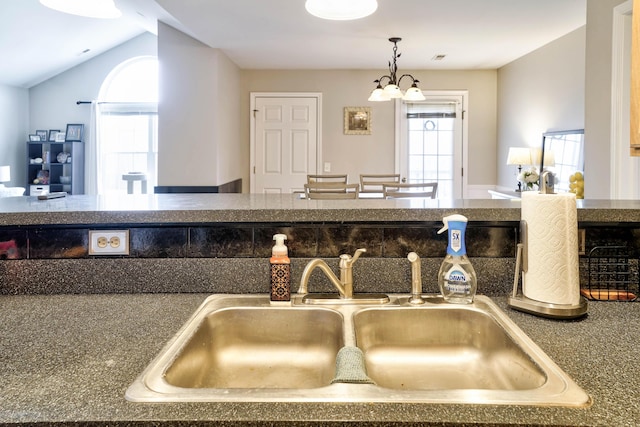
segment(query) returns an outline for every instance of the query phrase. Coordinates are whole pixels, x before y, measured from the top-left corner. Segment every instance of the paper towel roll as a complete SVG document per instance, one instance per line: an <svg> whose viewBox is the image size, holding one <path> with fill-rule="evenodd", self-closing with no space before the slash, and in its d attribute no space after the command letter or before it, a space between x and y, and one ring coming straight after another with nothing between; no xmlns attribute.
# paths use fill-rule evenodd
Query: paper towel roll
<svg viewBox="0 0 640 427"><path fill-rule="evenodd" d="M579 263L577 229L577 214L575 194L571 193L549 194L543 194L533 192L523 192L521 204L521 219L527 222L527 271L523 273L523 294L528 298L546 303L576 305L580 303Z"/></svg>

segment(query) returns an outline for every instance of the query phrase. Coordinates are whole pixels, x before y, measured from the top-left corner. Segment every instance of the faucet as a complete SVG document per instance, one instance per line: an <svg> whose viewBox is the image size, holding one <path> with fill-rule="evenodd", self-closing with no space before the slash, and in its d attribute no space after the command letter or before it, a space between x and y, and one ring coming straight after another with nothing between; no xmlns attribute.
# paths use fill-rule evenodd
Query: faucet
<svg viewBox="0 0 640 427"><path fill-rule="evenodd" d="M407 257L411 264L412 281L412 285L411 296L408 303L417 305L425 303L422 297L422 287L420 257L414 252L410 252Z"/></svg>
<svg viewBox="0 0 640 427"><path fill-rule="evenodd" d="M340 279L338 279L324 260L317 258L310 261L306 266L302 274L298 294L308 294L308 283L311 273L317 268L324 272L326 276L337 289L342 299L353 299L353 283L352 266L362 253L366 252L366 249L362 248L356 250L353 256L346 254L340 255L340 260L339 264L340 272Z"/></svg>
<svg viewBox="0 0 640 427"><path fill-rule="evenodd" d="M555 176L552 172L548 171L542 171L540 176L539 187L541 194L555 194L554 192Z"/></svg>

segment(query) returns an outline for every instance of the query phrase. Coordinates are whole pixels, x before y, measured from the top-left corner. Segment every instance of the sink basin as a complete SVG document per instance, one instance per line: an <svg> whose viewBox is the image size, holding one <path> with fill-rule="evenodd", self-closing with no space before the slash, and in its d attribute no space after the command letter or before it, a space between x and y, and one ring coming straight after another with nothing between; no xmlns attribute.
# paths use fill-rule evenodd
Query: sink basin
<svg viewBox="0 0 640 427"><path fill-rule="evenodd" d="M427 296L425 305L411 306L406 295L389 295L389 303L382 305L307 305L299 295L288 305L271 305L267 295L211 295L127 390L126 399L138 402L401 402L532 405L585 407L591 404L590 397L534 343L487 297L477 296L473 304L465 305L448 304L439 296Z"/></svg>
<svg viewBox="0 0 640 427"><path fill-rule="evenodd" d="M164 375L168 384L179 387L192 388L311 388L329 385L335 374L336 354L343 345L342 319L339 313L324 309L273 309L262 307L224 308L206 315L198 325L195 331L168 366Z"/></svg>
<svg viewBox="0 0 640 427"><path fill-rule="evenodd" d="M528 390L542 387L547 379L541 367L534 362L498 322L487 313L474 308L454 307L448 305L428 310L417 310L412 308L392 309L368 309L357 313L354 318L357 345L364 351L367 374L379 385L393 389L432 390L467 389L494 390Z"/></svg>

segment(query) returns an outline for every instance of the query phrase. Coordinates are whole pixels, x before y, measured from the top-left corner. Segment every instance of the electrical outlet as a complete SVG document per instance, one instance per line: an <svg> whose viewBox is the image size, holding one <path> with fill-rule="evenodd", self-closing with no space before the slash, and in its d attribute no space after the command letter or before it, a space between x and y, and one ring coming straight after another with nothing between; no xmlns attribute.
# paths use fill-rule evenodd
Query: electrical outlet
<svg viewBox="0 0 640 427"><path fill-rule="evenodd" d="M324 162L324 172L331 172L331 163L329 162Z"/></svg>
<svg viewBox="0 0 640 427"><path fill-rule="evenodd" d="M89 230L89 255L129 255L129 230Z"/></svg>

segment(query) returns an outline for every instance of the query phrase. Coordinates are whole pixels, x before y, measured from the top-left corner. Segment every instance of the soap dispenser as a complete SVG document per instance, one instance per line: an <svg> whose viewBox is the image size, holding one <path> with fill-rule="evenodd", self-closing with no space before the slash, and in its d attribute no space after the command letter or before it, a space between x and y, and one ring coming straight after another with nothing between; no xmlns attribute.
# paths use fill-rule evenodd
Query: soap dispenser
<svg viewBox="0 0 640 427"><path fill-rule="evenodd" d="M438 235L448 229L448 240L447 253L438 273L438 281L440 289L445 301L455 303L472 303L477 289L477 280L475 271L471 263L466 254L465 239L465 232L468 219L464 215L455 214L443 218L444 226L438 231Z"/></svg>
<svg viewBox="0 0 640 427"><path fill-rule="evenodd" d="M272 249L272 256L270 259L270 301L290 301L291 290L290 289L291 276L290 269L290 261L287 248L283 242L288 238L283 234L275 234L273 238L276 242Z"/></svg>

